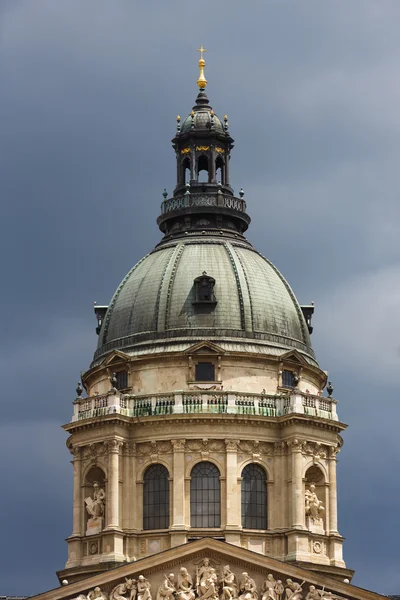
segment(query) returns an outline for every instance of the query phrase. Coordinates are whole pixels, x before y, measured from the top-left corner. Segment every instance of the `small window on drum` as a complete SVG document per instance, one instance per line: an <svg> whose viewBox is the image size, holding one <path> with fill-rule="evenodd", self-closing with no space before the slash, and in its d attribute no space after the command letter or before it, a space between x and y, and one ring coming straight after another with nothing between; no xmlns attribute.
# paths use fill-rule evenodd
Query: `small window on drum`
<svg viewBox="0 0 400 600"><path fill-rule="evenodd" d="M119 390L120 390L124 389L128 387L128 375L127 371L120 371L115 373L117 382L115 387Z"/></svg>
<svg viewBox="0 0 400 600"><path fill-rule="evenodd" d="M215 364L208 362L200 362L195 365L195 381L215 381Z"/></svg>
<svg viewBox="0 0 400 600"><path fill-rule="evenodd" d="M298 385L299 379L297 373L293 372L294 371L283 370L282 373L282 387L289 388L294 388Z"/></svg>

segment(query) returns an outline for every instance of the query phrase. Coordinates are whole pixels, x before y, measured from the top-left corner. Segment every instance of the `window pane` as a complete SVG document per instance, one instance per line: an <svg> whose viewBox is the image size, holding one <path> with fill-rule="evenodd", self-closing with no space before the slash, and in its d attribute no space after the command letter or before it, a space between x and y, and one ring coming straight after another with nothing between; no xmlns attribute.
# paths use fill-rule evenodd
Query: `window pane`
<svg viewBox="0 0 400 600"><path fill-rule="evenodd" d="M245 467L242 472L242 525L244 528L257 529L267 529L267 494L266 473L259 465L251 464Z"/></svg>
<svg viewBox="0 0 400 600"><path fill-rule="evenodd" d="M196 381L215 381L215 368L213 363L205 362L201 362L196 364L195 369L195 377Z"/></svg>
<svg viewBox="0 0 400 600"><path fill-rule="evenodd" d="M282 376L282 386L285 387L295 387L294 382L294 375L292 371L284 370L283 369Z"/></svg>
<svg viewBox="0 0 400 600"><path fill-rule="evenodd" d="M169 527L169 475L167 469L162 465L156 464L149 467L146 471L144 476L143 497L143 529L165 529Z"/></svg>
<svg viewBox="0 0 400 600"><path fill-rule="evenodd" d="M196 464L191 473L190 497L191 515L191 527L220 527L220 473L216 466L208 462L203 462Z"/></svg>

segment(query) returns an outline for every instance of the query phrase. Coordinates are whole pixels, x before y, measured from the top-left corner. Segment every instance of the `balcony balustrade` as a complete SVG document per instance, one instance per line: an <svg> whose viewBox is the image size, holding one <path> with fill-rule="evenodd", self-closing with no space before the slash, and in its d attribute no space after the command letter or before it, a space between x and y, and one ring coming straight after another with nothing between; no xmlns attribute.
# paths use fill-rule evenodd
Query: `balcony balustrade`
<svg viewBox="0 0 400 600"><path fill-rule="evenodd" d="M278 417L294 413L317 417L337 421L336 402L333 398L317 396L300 392L296 390L289 394L279 394L275 395L219 391L199 391L178 391L168 394L140 395L126 395L111 391L107 394L86 398L79 398L74 401L74 411L72 422L108 415L117 414L136 418L162 415L183 414L229 414L272 417Z"/></svg>

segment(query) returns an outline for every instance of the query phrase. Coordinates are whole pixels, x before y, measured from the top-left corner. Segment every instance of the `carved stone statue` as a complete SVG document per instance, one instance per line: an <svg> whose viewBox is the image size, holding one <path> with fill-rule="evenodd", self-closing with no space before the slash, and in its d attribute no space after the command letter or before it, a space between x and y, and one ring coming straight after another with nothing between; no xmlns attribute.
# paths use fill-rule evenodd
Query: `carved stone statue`
<svg viewBox="0 0 400 600"><path fill-rule="evenodd" d="M309 587L309 591L305 598L305 600L321 600L320 592L316 589L314 585L310 585Z"/></svg>
<svg viewBox="0 0 400 600"><path fill-rule="evenodd" d="M106 593L102 591L100 587L95 587L93 590L89 591L87 595L83 594L81 594L74 599L75 600L108 600L108 597Z"/></svg>
<svg viewBox="0 0 400 600"><path fill-rule="evenodd" d="M218 578L215 569L207 566L208 577L204 576L200 579L198 597L199 600L219 600L218 593Z"/></svg>
<svg viewBox="0 0 400 600"><path fill-rule="evenodd" d="M143 575L139 575L137 582L137 591L136 600L152 600L151 591L151 587L150 583Z"/></svg>
<svg viewBox="0 0 400 600"><path fill-rule="evenodd" d="M195 596L195 593L193 589L193 583L192 578L185 567L181 567L180 572L178 576L178 581L176 595L177 600L194 600Z"/></svg>
<svg viewBox="0 0 400 600"><path fill-rule="evenodd" d="M322 501L319 500L317 495L315 491L315 483L310 483L309 489L306 489L305 494L305 513L307 520L307 525L309 530L318 533L324 533L323 522L323 514L325 510Z"/></svg>
<svg viewBox="0 0 400 600"><path fill-rule="evenodd" d="M283 595L285 590L284 586L281 580L277 580L275 587L276 599L277 600L282 600Z"/></svg>
<svg viewBox="0 0 400 600"><path fill-rule="evenodd" d="M200 595L201 589L201 585L202 581L204 581L208 579L212 571L216 572L215 571L210 565L210 561L207 557L203 561L201 568L197 568L196 577L196 585L198 594Z"/></svg>
<svg viewBox="0 0 400 600"><path fill-rule="evenodd" d="M286 586L285 590L286 596L286 600L303 600L302 585L305 583L300 584L296 582L294 582L290 579L286 579Z"/></svg>
<svg viewBox="0 0 400 600"><path fill-rule="evenodd" d="M105 511L105 497L106 497L104 489L100 487L98 483L94 481L93 486L93 496L85 498L86 509L89 515L87 526L86 535L92 535L100 533L103 528L103 519Z"/></svg>
<svg viewBox="0 0 400 600"><path fill-rule="evenodd" d="M137 590L136 579L126 578L125 582L121 583L114 587L110 594L110 600L135 600Z"/></svg>
<svg viewBox="0 0 400 600"><path fill-rule="evenodd" d="M158 589L157 593L156 600L169 600L173 597L175 597L176 590L176 586L175 575L173 573L164 576L164 581Z"/></svg>
<svg viewBox="0 0 400 600"><path fill-rule="evenodd" d="M226 565L223 569L223 573L221 581L222 590L220 600L232 600L238 598L238 584L236 576L231 570L229 565Z"/></svg>
<svg viewBox="0 0 400 600"><path fill-rule="evenodd" d="M242 579L240 583L240 589L239 587L241 593L238 600L258 600L258 594L256 585L254 580L249 576L247 572L242 572Z"/></svg>
<svg viewBox="0 0 400 600"><path fill-rule="evenodd" d="M262 589L263 593L262 600L277 600L276 589L276 583L277 583L272 574L268 574L267 578L263 583Z"/></svg>
<svg viewBox="0 0 400 600"><path fill-rule="evenodd" d="M90 591L87 596L87 600L107 600L107 594L103 592L102 591L100 587L95 587L94 590Z"/></svg>

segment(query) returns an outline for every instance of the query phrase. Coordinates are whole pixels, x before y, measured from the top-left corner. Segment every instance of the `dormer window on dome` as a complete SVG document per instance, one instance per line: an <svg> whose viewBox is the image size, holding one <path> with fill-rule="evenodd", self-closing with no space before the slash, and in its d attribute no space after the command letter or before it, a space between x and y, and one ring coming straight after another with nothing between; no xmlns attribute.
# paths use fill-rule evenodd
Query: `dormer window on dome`
<svg viewBox="0 0 400 600"><path fill-rule="evenodd" d="M211 305L215 306L217 302L214 292L215 280L214 278L210 276L204 271L201 276L197 277L194 281L194 299L192 303L194 305Z"/></svg>

